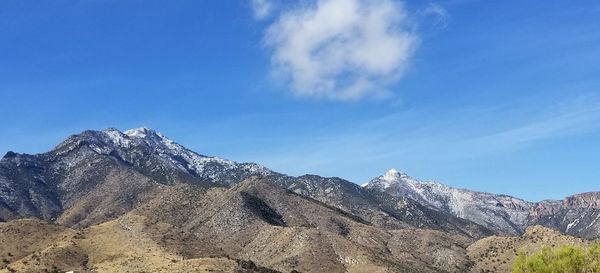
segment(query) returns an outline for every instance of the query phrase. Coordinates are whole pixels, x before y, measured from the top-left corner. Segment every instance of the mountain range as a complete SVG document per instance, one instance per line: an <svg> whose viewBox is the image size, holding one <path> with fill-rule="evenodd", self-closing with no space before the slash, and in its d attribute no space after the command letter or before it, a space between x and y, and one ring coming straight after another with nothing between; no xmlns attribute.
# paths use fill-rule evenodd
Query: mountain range
<svg viewBox="0 0 600 273"><path fill-rule="evenodd" d="M530 202L509 196L453 188L440 183L419 181L393 169L362 186L340 178L309 175L296 177L276 172L256 163L241 163L196 153L149 128L134 129L123 132L113 128L101 131L86 131L69 137L49 152L33 155L8 152L0 161L0 223L0 271L42 272L53 268L86 272L191 272L199 268L220 272L477 272L491 267L489 260L474 257L470 247L481 251L492 236L528 236L526 231L537 228L565 234L564 241L583 241L600 237L600 193L586 193L554 201Z"/></svg>

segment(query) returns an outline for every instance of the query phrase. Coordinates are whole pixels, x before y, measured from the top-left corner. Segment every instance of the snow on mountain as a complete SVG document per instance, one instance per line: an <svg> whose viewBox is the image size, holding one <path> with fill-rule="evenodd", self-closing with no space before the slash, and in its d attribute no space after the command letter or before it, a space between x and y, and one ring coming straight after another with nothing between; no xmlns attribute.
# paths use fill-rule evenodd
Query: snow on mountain
<svg viewBox="0 0 600 273"><path fill-rule="evenodd" d="M125 131L123 135L135 142L143 142L154 150L154 153L168 162L176 166L193 174L198 174L207 178L215 183L220 183L228 181L223 174L232 173L235 175L244 176L258 175L265 176L273 173L264 166L254 163L239 163L229 160L216 157L201 155L188 149L166 137L160 133L148 128L144 127Z"/></svg>
<svg viewBox="0 0 600 273"><path fill-rule="evenodd" d="M174 181L183 175L187 175L191 179L199 179L207 182L228 185L238 182L242 179L253 175L266 176L273 173L264 166L254 163L240 163L216 157L202 155L192 151L173 141L160 133L144 127L121 132L117 129L111 128L101 131L86 131L78 135L74 135L56 147L54 151L57 156L65 155L62 166L69 167L76 166L80 159L85 158L87 153L94 152L98 154L112 156L125 163L133 165L140 170L153 176L161 177L169 181ZM78 150L84 146L88 148L74 154L70 151Z"/></svg>
<svg viewBox="0 0 600 273"><path fill-rule="evenodd" d="M236 168L236 163L232 161L215 157L204 156L187 149L166 137L160 133L146 127L124 131L124 135L131 139L142 141L154 148L159 155L166 157L176 157L174 156L182 157L185 161L173 161L176 163L187 164L186 168L192 169L200 173L208 162L216 162L225 166L229 169Z"/></svg>
<svg viewBox="0 0 600 273"><path fill-rule="evenodd" d="M370 181L364 188L385 192L394 196L404 196L420 202L422 205L450 213L458 217L469 220L487 227L500 233L511 234L518 234L523 232L532 203L506 195L498 195L455 188L436 182L428 182L416 180L405 173L392 169L382 175Z"/></svg>

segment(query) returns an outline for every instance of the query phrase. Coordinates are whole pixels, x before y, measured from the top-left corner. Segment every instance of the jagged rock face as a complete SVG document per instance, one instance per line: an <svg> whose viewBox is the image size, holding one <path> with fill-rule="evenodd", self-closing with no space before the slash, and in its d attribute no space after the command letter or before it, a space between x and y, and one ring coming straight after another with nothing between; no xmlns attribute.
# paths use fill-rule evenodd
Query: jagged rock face
<svg viewBox="0 0 600 273"><path fill-rule="evenodd" d="M583 208L596 209L600 209L600 192L589 192L571 196L566 198L563 202L563 206L566 208Z"/></svg>
<svg viewBox="0 0 600 273"><path fill-rule="evenodd" d="M326 178L314 175L293 177L277 173L255 163L237 163L229 160L201 155L187 149L148 127L122 132L112 128L102 131L86 131L70 137L48 153L33 155L8 154L0 163L0 189L0 219L6 220L31 216L58 222L71 227L85 227L115 218L139 206L160 188L185 183L207 187L221 186L231 187L253 176L265 177L277 185L341 210L379 227L390 229L412 227L429 228L464 234L478 238L492 233L488 230L468 221L427 208L408 198L383 195L362 188L354 183L338 178Z"/></svg>
<svg viewBox="0 0 600 273"><path fill-rule="evenodd" d="M376 178L363 186L368 189L387 193L394 196L404 196L417 201L423 205L472 221L493 230L498 234L513 235L522 234L527 227L533 225L543 225L572 235L591 239L600 237L600 193L595 192L576 195L568 197L561 201L548 200L535 203L529 202L506 195L498 195L454 188L435 182L425 182L414 179L406 174L392 169L382 176Z"/></svg>
<svg viewBox="0 0 600 273"><path fill-rule="evenodd" d="M586 193L570 196L561 201L543 201L535 205L528 218L529 225L541 225L565 232L565 233L589 239L597 239L600 235L600 193L595 192L591 193Z"/></svg>
<svg viewBox="0 0 600 273"><path fill-rule="evenodd" d="M484 226L501 234L518 234L522 232L526 225L526 218L533 203L505 195L498 195L453 188L436 182L424 182L416 180L405 174L392 169L382 176L376 178L365 185L365 188L385 192L394 196L405 196L415 200L426 206L449 213L461 218L467 219Z"/></svg>
<svg viewBox="0 0 600 273"><path fill-rule="evenodd" d="M562 208L562 201L547 200L546 201L542 201L534 204L530 209L528 217L533 218L538 217L551 216L557 214Z"/></svg>

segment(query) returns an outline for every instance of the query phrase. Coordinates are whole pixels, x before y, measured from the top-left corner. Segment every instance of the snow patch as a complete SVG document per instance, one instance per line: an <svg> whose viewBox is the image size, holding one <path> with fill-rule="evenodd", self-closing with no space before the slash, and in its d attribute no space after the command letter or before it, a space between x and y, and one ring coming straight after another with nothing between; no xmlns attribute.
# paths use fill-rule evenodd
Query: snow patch
<svg viewBox="0 0 600 273"><path fill-rule="evenodd" d="M220 180L225 171L239 170L247 172L251 174L263 175L267 175L272 172L265 167L258 164L240 164L233 161L216 157L204 156L190 150L175 142L158 132L146 127L128 130L124 132L129 138L144 142L155 149L155 152L164 160L172 165L184 170L191 170L196 173L209 178L214 182Z"/></svg>
<svg viewBox="0 0 600 273"><path fill-rule="evenodd" d="M127 148L130 147L131 141L128 137L116 129L111 128L104 131L103 131L115 145L116 145Z"/></svg>
<svg viewBox="0 0 600 273"><path fill-rule="evenodd" d="M384 174L383 179L387 181L393 181L399 177L400 176L400 172L395 169L390 169Z"/></svg>
<svg viewBox="0 0 600 273"><path fill-rule="evenodd" d="M600 217L600 213L598 213L594 220L585 228L588 229L594 225Z"/></svg>
<svg viewBox="0 0 600 273"><path fill-rule="evenodd" d="M578 219L575 220L569 224L568 224L565 232L567 232L572 228L578 225L580 221L579 217Z"/></svg>

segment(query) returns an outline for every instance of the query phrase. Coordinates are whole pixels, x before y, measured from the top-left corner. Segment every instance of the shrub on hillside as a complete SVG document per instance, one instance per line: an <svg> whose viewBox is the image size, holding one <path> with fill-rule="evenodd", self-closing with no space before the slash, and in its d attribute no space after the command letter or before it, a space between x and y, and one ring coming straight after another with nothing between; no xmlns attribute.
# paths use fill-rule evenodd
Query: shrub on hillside
<svg viewBox="0 0 600 273"><path fill-rule="evenodd" d="M568 245L557 247L544 247L539 251L530 255L526 255L522 250L513 265L512 273L552 273L556 272L567 273L600 273L600 241L587 248L578 246Z"/></svg>

